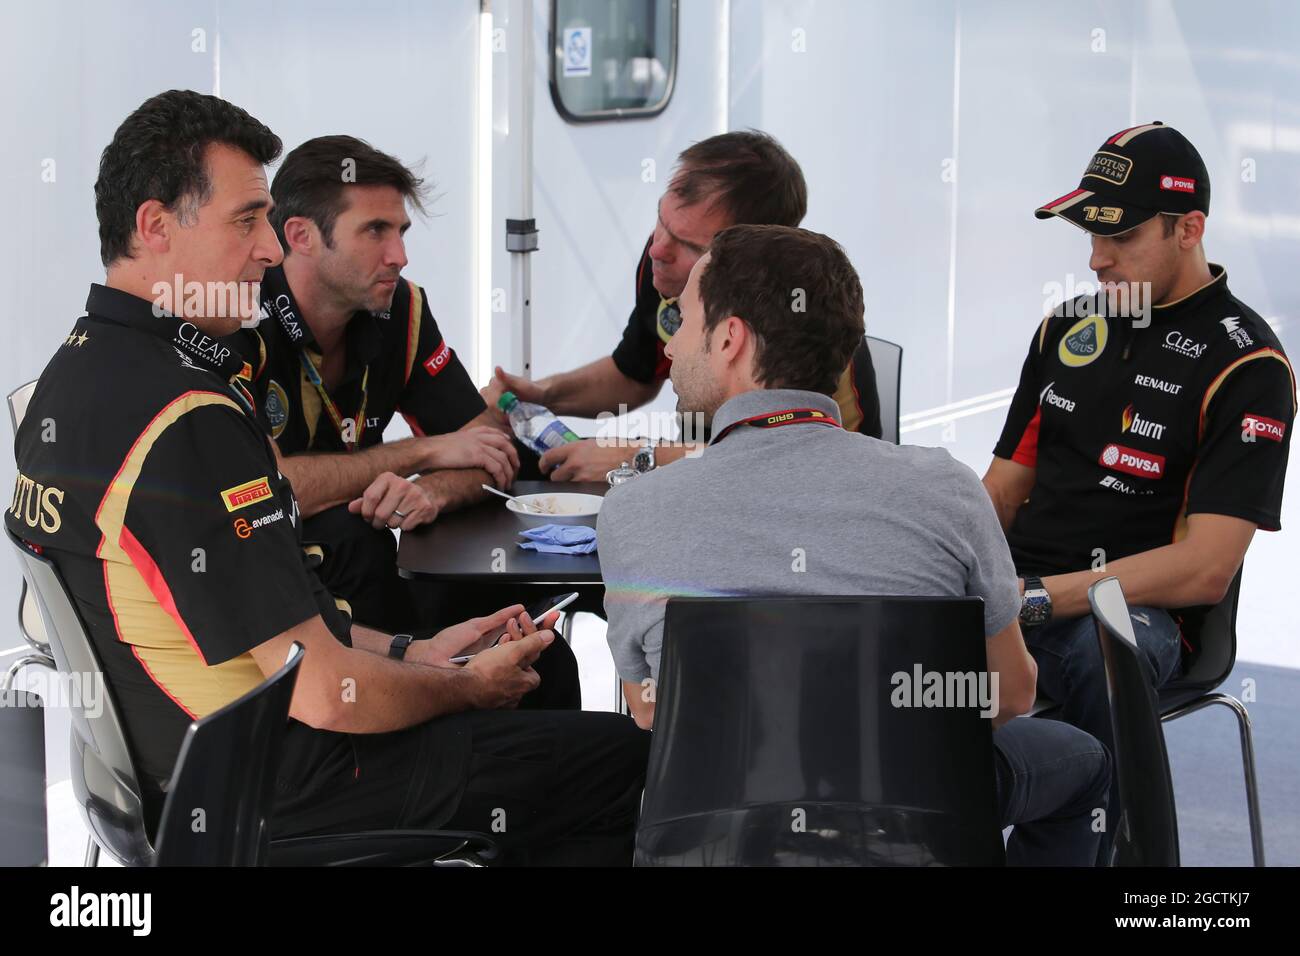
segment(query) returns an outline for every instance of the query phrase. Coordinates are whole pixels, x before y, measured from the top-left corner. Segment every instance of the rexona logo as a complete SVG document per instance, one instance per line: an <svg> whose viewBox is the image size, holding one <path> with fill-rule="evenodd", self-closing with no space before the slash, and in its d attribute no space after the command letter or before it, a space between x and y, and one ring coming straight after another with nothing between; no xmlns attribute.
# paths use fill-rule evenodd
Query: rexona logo
<svg viewBox="0 0 1300 956"><path fill-rule="evenodd" d="M1075 411L1076 403L1057 394L1052 390L1055 383L1053 380L1040 394L1040 404L1047 404L1069 413Z"/></svg>
<svg viewBox="0 0 1300 956"><path fill-rule="evenodd" d="M1242 423L1243 432L1253 433L1257 437L1269 439L1280 443L1284 438L1286 423L1270 418L1248 412L1244 417Z"/></svg>
<svg viewBox="0 0 1300 956"><path fill-rule="evenodd" d="M56 893L51 896L50 925L54 927L130 927L134 936L149 936L151 931L151 894L147 892L126 893L90 892L82 893L77 885L73 885L68 893Z"/></svg>
<svg viewBox="0 0 1300 956"><path fill-rule="evenodd" d="M1157 440L1161 440L1166 426L1142 418L1130 403L1122 412L1122 431L1128 433Z"/></svg>
<svg viewBox="0 0 1300 956"><path fill-rule="evenodd" d="M1144 478L1159 478L1163 476L1165 465L1165 457L1110 443L1103 449L1098 462L1106 467Z"/></svg>
<svg viewBox="0 0 1300 956"><path fill-rule="evenodd" d="M1167 335L1163 347L1187 358L1199 359L1208 346L1198 343L1176 331L1170 331Z"/></svg>
<svg viewBox="0 0 1300 956"><path fill-rule="evenodd" d="M1102 354L1106 345L1108 336L1108 327L1104 319L1096 314L1075 323L1061 340L1058 349L1058 356L1061 362L1068 367L1081 367L1089 364Z"/></svg>
<svg viewBox="0 0 1300 956"><path fill-rule="evenodd" d="M1143 386L1151 389L1160 391L1173 396L1177 396L1183 388L1182 384L1169 383L1159 379L1143 374L1137 374L1135 378L1135 384Z"/></svg>
<svg viewBox="0 0 1300 956"><path fill-rule="evenodd" d="M221 496L228 512L233 512L273 496L267 477L263 477L222 491Z"/></svg>

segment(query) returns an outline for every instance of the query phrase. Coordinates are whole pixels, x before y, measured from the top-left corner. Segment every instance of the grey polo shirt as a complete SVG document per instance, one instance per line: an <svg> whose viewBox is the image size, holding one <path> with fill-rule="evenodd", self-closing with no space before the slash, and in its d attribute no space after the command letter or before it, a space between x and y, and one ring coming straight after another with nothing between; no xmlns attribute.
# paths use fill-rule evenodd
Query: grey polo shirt
<svg viewBox="0 0 1300 956"><path fill-rule="evenodd" d="M713 440L700 456L681 460L609 491L596 524L611 649L619 677L636 682L658 675L666 601L671 596L792 595L849 595L978 596L984 599L986 637L1000 632L1019 614L1019 587L1007 544L986 491L977 476L943 449L896 445L822 424L799 423L767 428L740 425L723 434L730 424L791 409L814 409L839 422L839 408L827 395L795 390L755 390L729 399L713 417Z"/></svg>

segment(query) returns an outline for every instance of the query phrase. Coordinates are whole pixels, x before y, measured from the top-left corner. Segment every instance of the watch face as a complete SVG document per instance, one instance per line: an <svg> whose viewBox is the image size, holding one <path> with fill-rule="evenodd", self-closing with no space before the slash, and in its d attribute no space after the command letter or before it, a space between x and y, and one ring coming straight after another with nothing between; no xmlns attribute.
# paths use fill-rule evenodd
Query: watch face
<svg viewBox="0 0 1300 956"><path fill-rule="evenodd" d="M649 451L645 449L641 449L635 455L633 461L633 466L636 471L641 472L645 472L651 469L652 465L651 455Z"/></svg>

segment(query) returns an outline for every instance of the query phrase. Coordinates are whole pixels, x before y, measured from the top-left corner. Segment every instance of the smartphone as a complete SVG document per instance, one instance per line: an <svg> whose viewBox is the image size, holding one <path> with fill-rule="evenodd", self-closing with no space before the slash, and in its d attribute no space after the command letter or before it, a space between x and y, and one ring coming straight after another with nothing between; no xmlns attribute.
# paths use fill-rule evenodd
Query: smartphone
<svg viewBox="0 0 1300 956"><path fill-rule="evenodd" d="M571 593L540 603L528 611L530 619L535 623L541 622L550 615L567 607L575 601L579 596L578 592ZM453 664L463 664L472 659L475 655L471 654L449 658L449 662ZM491 646L496 646L505 632L504 629ZM546 608L546 610L538 612L535 608ZM552 605L547 607L548 602Z"/></svg>

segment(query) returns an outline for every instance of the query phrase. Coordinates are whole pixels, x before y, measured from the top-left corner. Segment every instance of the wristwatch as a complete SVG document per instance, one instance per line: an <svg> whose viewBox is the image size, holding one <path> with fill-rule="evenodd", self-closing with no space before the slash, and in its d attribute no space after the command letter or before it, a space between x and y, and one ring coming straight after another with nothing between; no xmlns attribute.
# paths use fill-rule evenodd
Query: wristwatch
<svg viewBox="0 0 1300 956"><path fill-rule="evenodd" d="M410 644L417 639L412 634L398 634L393 636L389 649L388 656L393 659L402 660Z"/></svg>
<svg viewBox="0 0 1300 956"><path fill-rule="evenodd" d="M1048 622L1052 615L1052 600L1041 579L1037 576L1027 575L1024 579L1024 590L1019 618L1022 625L1028 628L1040 626Z"/></svg>
<svg viewBox="0 0 1300 956"><path fill-rule="evenodd" d="M652 441L647 439L645 444L634 454L632 465L633 469L639 474L643 474L652 470L656 467L655 447Z"/></svg>

